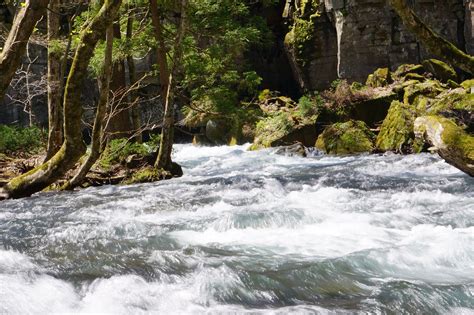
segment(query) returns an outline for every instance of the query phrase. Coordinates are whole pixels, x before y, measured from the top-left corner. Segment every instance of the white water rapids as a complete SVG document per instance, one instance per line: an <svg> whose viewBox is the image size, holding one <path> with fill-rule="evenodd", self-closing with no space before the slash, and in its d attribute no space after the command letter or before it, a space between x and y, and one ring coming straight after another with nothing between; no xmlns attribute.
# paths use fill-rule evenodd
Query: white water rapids
<svg viewBox="0 0 474 315"><path fill-rule="evenodd" d="M184 167L185 177L151 184L94 188L70 193L42 193L30 198L0 203L0 314L100 313L123 314L251 313L366 314L474 314L474 180L433 155L372 155L342 158L323 156L305 158L276 155L270 150L247 152L246 146L209 148L178 144L173 158Z"/></svg>

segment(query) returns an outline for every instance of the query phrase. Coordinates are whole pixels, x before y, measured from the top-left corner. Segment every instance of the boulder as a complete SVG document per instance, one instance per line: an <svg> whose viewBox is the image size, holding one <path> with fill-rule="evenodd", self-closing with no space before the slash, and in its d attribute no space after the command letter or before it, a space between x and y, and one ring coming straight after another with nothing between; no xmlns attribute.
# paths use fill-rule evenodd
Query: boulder
<svg viewBox="0 0 474 315"><path fill-rule="evenodd" d="M416 119L414 124L414 128L416 136L428 142L433 148L445 161L471 176L474 177L474 136L468 133L450 119L438 116L424 116Z"/></svg>
<svg viewBox="0 0 474 315"><path fill-rule="evenodd" d="M448 82L449 80L456 81L457 81L457 75L453 67L442 61L435 59L429 59L422 62L423 66L425 70L433 74L435 78L439 79L443 82Z"/></svg>
<svg viewBox="0 0 474 315"><path fill-rule="evenodd" d="M410 79L406 77L410 74L415 74L420 75L424 74L425 70L423 66L419 64L401 64L393 74L393 78L398 81L405 81Z"/></svg>
<svg viewBox="0 0 474 315"><path fill-rule="evenodd" d="M286 156L295 156L306 157L307 153L305 147L300 143L295 143L295 144L288 146L283 146L278 148L275 152L275 154L283 155Z"/></svg>
<svg viewBox="0 0 474 315"><path fill-rule="evenodd" d="M473 94L474 92L474 79L469 79L471 80L467 80L461 83L461 86L469 93Z"/></svg>
<svg viewBox="0 0 474 315"><path fill-rule="evenodd" d="M271 147L293 145L291 144L300 143L306 146L313 146L317 136L315 121L310 122L306 120L304 123L297 117L288 112L282 111L265 118L257 123L256 134L254 142L250 148L250 150L256 150Z"/></svg>
<svg viewBox="0 0 474 315"><path fill-rule="evenodd" d="M399 153L417 153L421 151L423 146L421 142L415 140L413 129L413 124L416 117L416 111L414 107L408 104L402 103L398 101L393 101L387 115L383 122L375 143L377 150L382 152L391 151Z"/></svg>
<svg viewBox="0 0 474 315"><path fill-rule="evenodd" d="M445 92L446 88L438 81L434 80L429 80L413 84L409 85L404 88L404 95L403 100L405 104L412 104L416 106L419 97L421 96L429 98L434 98L441 93Z"/></svg>
<svg viewBox="0 0 474 315"><path fill-rule="evenodd" d="M474 131L474 94L466 93L465 88L460 88L451 90L439 95L427 110L427 115L438 115L453 119L456 123L466 129L470 132Z"/></svg>
<svg viewBox="0 0 474 315"><path fill-rule="evenodd" d="M370 130L364 122L351 120L343 123L336 123L327 127L318 138L315 145L318 149L328 154L344 155L361 153L366 152L370 152L375 148L373 143L375 136Z"/></svg>
<svg viewBox="0 0 474 315"><path fill-rule="evenodd" d="M369 75L366 82L366 85L374 88L387 86L392 81L390 72L388 68L378 68L374 73Z"/></svg>

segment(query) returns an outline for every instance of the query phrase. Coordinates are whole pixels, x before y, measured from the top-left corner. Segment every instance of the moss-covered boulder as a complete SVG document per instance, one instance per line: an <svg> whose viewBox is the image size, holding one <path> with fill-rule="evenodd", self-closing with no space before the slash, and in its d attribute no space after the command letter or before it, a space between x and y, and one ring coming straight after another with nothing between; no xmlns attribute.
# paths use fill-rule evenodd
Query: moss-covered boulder
<svg viewBox="0 0 474 315"><path fill-rule="evenodd" d="M450 80L456 81L457 79L457 75L453 67L442 61L435 59L429 59L422 62L423 66L425 70L433 74L435 78L439 79L443 82L447 82Z"/></svg>
<svg viewBox="0 0 474 315"><path fill-rule="evenodd" d="M370 152L375 148L373 143L375 136L370 130L364 122L351 120L343 123L336 123L327 127L318 138L315 145L318 149L328 154L344 155L361 153L366 152Z"/></svg>
<svg viewBox="0 0 474 315"><path fill-rule="evenodd" d="M264 148L290 145L296 143L300 143L306 146L312 146L317 136L316 132L315 121L302 123L301 120L290 112L280 111L263 119L257 123L255 140L249 150L256 150Z"/></svg>
<svg viewBox="0 0 474 315"><path fill-rule="evenodd" d="M438 116L424 116L416 119L414 125L414 129L417 136L430 144L446 162L456 167L469 175L474 177L474 136L468 133L454 122L450 119Z"/></svg>
<svg viewBox="0 0 474 315"><path fill-rule="evenodd" d="M453 89L439 95L434 102L431 103L427 110L427 115L438 115L453 119L457 124L469 131L474 131L474 94L467 93L464 88L459 88L457 89Z"/></svg>
<svg viewBox="0 0 474 315"><path fill-rule="evenodd" d="M366 85L374 88L387 86L392 81L390 72L388 68L378 68L374 73L369 75L366 82Z"/></svg>
<svg viewBox="0 0 474 315"><path fill-rule="evenodd" d="M418 64L401 64L395 71L392 75L393 79L397 81L402 81L407 80L407 75L410 74L414 74L423 75L425 71L424 67L422 65Z"/></svg>
<svg viewBox="0 0 474 315"><path fill-rule="evenodd" d="M446 89L439 81L433 80L429 80L425 81L409 85L404 88L404 95L403 100L405 104L412 104L416 106L417 101L420 96L430 98L434 98L440 94L446 91Z"/></svg>
<svg viewBox="0 0 474 315"><path fill-rule="evenodd" d="M461 83L461 86L469 93L474 93L474 79L469 79L471 80L466 80Z"/></svg>
<svg viewBox="0 0 474 315"><path fill-rule="evenodd" d="M317 136L316 122L318 118L317 103L307 97L302 97L298 103L295 102L289 98L280 96L264 99L260 99L260 107L265 116L256 124L254 141L249 150L254 150L271 147L293 145L291 144L300 143L305 146L313 146Z"/></svg>
<svg viewBox="0 0 474 315"><path fill-rule="evenodd" d="M422 151L422 144L420 141L416 141L413 129L413 124L416 117L416 111L413 106L395 100L391 105L386 118L383 122L375 144L377 150L382 152L391 151L399 153L416 153Z"/></svg>

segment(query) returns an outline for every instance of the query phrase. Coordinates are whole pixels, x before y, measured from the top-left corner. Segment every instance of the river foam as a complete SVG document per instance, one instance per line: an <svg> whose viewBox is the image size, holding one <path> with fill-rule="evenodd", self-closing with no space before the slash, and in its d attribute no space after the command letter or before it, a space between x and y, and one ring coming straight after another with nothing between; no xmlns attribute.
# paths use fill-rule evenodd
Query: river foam
<svg viewBox="0 0 474 315"><path fill-rule="evenodd" d="M7 201L0 204L0 314L97 313L120 314L233 313L269 314L310 313L324 314L447 313L471 314L474 309L474 181L435 156L425 154L408 156L388 155L365 155L354 157L333 157L316 155L306 158L277 155L273 149L248 153L247 146L225 147L196 147L189 145L177 145L173 158L184 166L185 175L181 178L150 184L93 188L71 193L42 193L27 199Z"/></svg>

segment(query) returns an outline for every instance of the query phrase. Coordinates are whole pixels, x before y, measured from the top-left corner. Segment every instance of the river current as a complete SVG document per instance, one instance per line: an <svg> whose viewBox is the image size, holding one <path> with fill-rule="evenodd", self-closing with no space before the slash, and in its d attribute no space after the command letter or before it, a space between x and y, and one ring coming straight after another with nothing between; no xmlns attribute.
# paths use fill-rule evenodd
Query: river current
<svg viewBox="0 0 474 315"><path fill-rule="evenodd" d="M182 178L156 183L131 186L107 186L68 193L40 193L30 198L0 202L0 314L100 313L123 314L243 313L364 314L474 314L474 180L435 156L427 154L403 156L389 154L346 157L315 156L306 158L277 155L272 149L248 153L247 146L225 147L194 147L190 145L176 145L174 159L183 166L185 174Z"/></svg>

